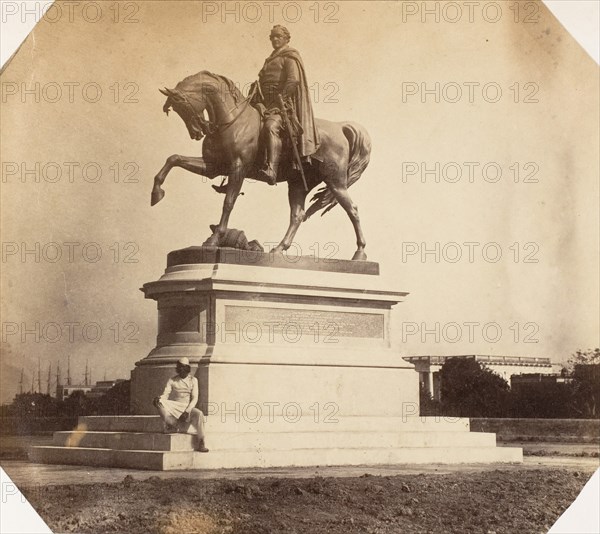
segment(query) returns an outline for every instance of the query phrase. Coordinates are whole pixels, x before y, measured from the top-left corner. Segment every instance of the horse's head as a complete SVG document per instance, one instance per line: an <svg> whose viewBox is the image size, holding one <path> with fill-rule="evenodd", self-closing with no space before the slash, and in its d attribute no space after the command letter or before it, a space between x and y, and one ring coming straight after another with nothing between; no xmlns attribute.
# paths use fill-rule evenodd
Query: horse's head
<svg viewBox="0 0 600 534"><path fill-rule="evenodd" d="M177 84L176 88L159 90L168 98L162 109L168 114L171 108L182 118L192 139L199 140L205 135L211 135L216 129L220 118L224 115L226 106L234 107L229 101L236 105L241 100L241 93L229 79L206 71L202 71L196 75L190 76ZM205 109L208 115L208 121L204 115Z"/></svg>
<svg viewBox="0 0 600 534"><path fill-rule="evenodd" d="M167 115L172 108L181 118L185 124L191 138L195 140L201 140L207 132L207 123L203 116L204 111L206 107L206 102L202 95L193 95L178 89L168 89L160 90L161 93L168 97L162 109Z"/></svg>

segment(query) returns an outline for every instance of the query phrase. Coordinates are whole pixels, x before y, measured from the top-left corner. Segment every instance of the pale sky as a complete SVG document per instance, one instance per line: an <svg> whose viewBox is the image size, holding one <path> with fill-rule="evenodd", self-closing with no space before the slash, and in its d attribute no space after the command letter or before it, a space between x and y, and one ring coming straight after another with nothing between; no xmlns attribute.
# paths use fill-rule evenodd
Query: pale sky
<svg viewBox="0 0 600 534"><path fill-rule="evenodd" d="M156 334L156 306L137 289L162 275L168 251L202 243L220 214L222 200L204 179L175 169L165 183L166 198L154 208L148 205L153 177L170 154L200 155L200 144L190 140L180 118L163 114L160 87L174 87L182 78L204 69L223 74L243 85L253 81L270 49L268 34L273 23L286 23L305 63L317 116L333 120L353 120L365 126L374 141L371 165L350 192L360 209L369 259L378 262L390 288L411 293L394 311L394 344L399 356L421 354L486 354L548 357L559 363L576 350L598 346L598 66L561 27L541 3L537 23L515 22L514 13L504 12L496 23L487 22L480 12L451 24L452 13L440 14L440 21L402 12L401 4L386 2L339 2L337 11L310 11L306 3L297 23L285 21L283 12L230 16L202 12L205 2L140 2L137 13L106 13L94 24L75 11L72 23L65 14L57 23L41 22L2 75L2 350L2 399L7 402L17 390L21 367L25 367L25 389L30 389L32 373L41 359L44 391L48 364L60 361L63 373L70 353L73 378L81 380L87 359L93 369L93 380L125 376L153 348ZM279 242L288 225L287 187L248 183L231 217L231 226L262 242ZM338 207L322 218L316 217L301 227L295 240L303 253L352 257L355 236L344 212ZM38 161L50 180L60 168L61 179L53 183L22 173L21 164L32 170ZM98 183L85 182L80 169L85 166L91 180L102 169ZM434 169L440 166L440 183L420 168ZM39 264L34 253L21 258L23 247L40 250ZM54 343L55 323L62 327L62 337ZM450 181L459 169L463 176L456 184ZM53 263L56 247L59 243L62 257ZM37 341L24 330L45 334ZM122 183L129 172L137 182ZM115 163L121 172L115 184ZM103 257L92 263L98 249Z"/></svg>

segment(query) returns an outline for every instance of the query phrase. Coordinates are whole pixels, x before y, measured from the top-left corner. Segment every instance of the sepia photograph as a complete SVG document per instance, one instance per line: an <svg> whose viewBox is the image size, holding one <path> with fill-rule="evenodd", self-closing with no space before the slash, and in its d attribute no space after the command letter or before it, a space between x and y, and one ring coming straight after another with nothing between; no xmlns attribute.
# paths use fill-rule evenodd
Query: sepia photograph
<svg viewBox="0 0 600 534"><path fill-rule="evenodd" d="M600 533L600 98L599 1L483 0L204 1L200 0L0 0L3 38L0 76L1 260L0 452L2 533L245 534L541 534Z"/></svg>

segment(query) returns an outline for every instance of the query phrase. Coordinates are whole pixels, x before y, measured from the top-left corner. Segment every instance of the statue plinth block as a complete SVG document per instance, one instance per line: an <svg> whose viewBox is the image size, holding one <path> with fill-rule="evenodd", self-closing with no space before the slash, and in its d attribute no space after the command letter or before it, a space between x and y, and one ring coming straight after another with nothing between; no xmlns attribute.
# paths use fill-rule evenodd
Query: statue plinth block
<svg viewBox="0 0 600 534"><path fill-rule="evenodd" d="M157 301L159 314L157 344L147 357L137 363L132 375L132 410L138 414L153 414L152 398L160 394L168 378L174 374L174 364L182 356L189 357L200 384L200 408L209 416L223 409L256 404L278 416L289 402L299 406L303 415L326 404L345 416L362 415L396 416L402 413L403 403L418 403L418 386L413 366L391 350L390 309L406 296L406 292L392 291L381 282L378 264L373 262L315 260L311 257L290 258L257 252L203 247L193 247L169 253L166 271L159 280L145 284L142 289L146 297Z"/></svg>

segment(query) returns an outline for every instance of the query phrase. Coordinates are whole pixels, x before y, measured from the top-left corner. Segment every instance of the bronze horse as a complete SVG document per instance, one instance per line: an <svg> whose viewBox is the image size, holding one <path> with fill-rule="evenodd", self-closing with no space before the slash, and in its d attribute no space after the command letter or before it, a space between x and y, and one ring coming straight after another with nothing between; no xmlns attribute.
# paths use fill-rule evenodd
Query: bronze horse
<svg viewBox="0 0 600 534"><path fill-rule="evenodd" d="M202 148L202 157L171 155L154 179L151 202L155 206L166 194L161 187L172 167L179 167L211 179L220 176L228 176L226 188L214 187L226 193L219 225L211 226L214 234L203 244L217 247L227 230L229 218L245 178L258 179L256 162L259 155L260 113L250 103L250 96L246 100L231 80L204 70L179 82L175 89L160 90L168 98L162 109L168 114L171 108L182 118L192 139L199 140L206 136ZM281 252L288 249L301 223L321 209L325 213L339 203L347 213L354 227L357 240L357 248L353 260L366 260L365 241L360 224L357 207L349 196L348 188L359 179L369 162L371 147L369 135L362 126L349 122L336 123L316 118L321 143L310 164L303 166L309 191L322 182L326 184L312 197L310 206L305 211L306 190L298 172L290 164L280 166L278 181L288 181L288 197L291 211L289 228L274 252Z"/></svg>

